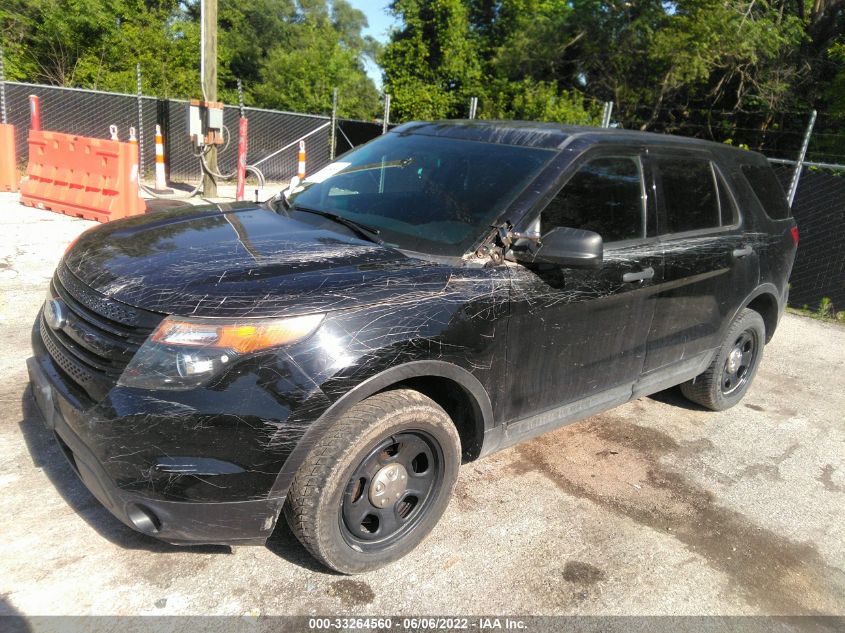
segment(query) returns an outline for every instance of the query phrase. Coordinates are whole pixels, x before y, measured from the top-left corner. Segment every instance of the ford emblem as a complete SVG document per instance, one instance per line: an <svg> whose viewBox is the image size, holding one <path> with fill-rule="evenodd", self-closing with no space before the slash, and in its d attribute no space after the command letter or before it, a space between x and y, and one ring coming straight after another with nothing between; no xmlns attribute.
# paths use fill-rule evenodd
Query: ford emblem
<svg viewBox="0 0 845 633"><path fill-rule="evenodd" d="M47 324L51 329L60 330L66 325L67 321L66 306L60 299L51 299L44 303L43 315Z"/></svg>

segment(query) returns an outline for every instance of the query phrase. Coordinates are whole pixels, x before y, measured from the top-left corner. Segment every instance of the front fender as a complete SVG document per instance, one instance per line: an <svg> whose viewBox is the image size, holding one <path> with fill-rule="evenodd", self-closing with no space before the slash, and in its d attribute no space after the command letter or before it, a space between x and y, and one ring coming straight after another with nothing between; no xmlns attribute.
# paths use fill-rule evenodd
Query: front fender
<svg viewBox="0 0 845 633"><path fill-rule="evenodd" d="M476 418L481 426L482 437L487 437L494 429L493 409L489 396L480 381L467 370L448 362L433 360L417 360L389 368L358 382L335 401L311 424L288 457L271 490L270 498L285 497L296 472L309 452L319 441L331 426L352 407L366 398L391 386L413 378L434 377L446 378L458 384L470 395L476 410ZM334 392L339 386L336 381L331 389L321 390L324 395L326 391Z"/></svg>

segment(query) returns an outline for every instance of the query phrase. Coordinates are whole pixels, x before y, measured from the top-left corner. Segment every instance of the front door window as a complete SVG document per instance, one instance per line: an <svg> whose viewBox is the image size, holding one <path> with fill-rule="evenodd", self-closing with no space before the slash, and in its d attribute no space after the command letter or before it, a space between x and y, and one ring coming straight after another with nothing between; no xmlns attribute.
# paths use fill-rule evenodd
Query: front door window
<svg viewBox="0 0 845 633"><path fill-rule="evenodd" d="M591 160L582 166L540 215L541 233L546 233L555 227L568 227L593 231L601 235L605 243L641 238L645 236L644 209L644 193L639 160L635 157L602 157Z"/></svg>

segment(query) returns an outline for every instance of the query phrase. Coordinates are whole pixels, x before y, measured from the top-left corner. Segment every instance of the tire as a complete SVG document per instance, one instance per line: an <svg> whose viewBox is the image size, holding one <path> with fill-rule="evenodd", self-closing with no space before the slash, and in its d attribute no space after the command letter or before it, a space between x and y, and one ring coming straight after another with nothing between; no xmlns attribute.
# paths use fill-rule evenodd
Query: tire
<svg viewBox="0 0 845 633"><path fill-rule="evenodd" d="M715 411L721 411L734 406L743 398L753 381L762 359L765 342L765 324L760 314L750 309L744 309L732 322L713 361L706 371L690 381L681 384L681 391L686 398L695 403ZM738 368L736 372L728 371L734 367ZM746 346L751 347L746 354L745 350ZM737 355L737 348L742 351Z"/></svg>
<svg viewBox="0 0 845 633"><path fill-rule="evenodd" d="M415 548L435 526L447 507L461 461L460 439L452 420L441 407L425 395L411 389L397 389L376 394L355 405L333 425L311 450L294 477L284 508L286 520L296 537L315 558L331 569L347 575L374 570L397 560Z"/></svg>

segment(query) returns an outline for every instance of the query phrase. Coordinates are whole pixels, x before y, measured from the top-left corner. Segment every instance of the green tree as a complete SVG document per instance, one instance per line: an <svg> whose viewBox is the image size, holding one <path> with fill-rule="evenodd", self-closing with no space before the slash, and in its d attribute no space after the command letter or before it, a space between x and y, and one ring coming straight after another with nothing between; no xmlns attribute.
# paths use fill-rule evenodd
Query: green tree
<svg viewBox="0 0 845 633"><path fill-rule="evenodd" d="M753 147L786 148L793 152L795 141L777 132L782 129L802 129L809 108L828 108L828 129L836 130L845 114L845 0L522 0L395 0L390 8L401 23L382 57L386 85L394 95L395 113L402 118L464 115L466 98L472 94L481 97L481 117L514 117L571 122L594 122L600 102L615 101L615 118L623 127L666 131L745 143Z"/></svg>
<svg viewBox="0 0 845 633"><path fill-rule="evenodd" d="M7 69L10 78L61 85L121 91L135 91L135 63L142 62L148 89L163 96L181 95L190 86L192 75L192 53L198 48L198 32L196 25L186 20L180 6L176 1L146 2L139 0L33 0L15 2L0 11L0 18L8 60Z"/></svg>
<svg viewBox="0 0 845 633"><path fill-rule="evenodd" d="M373 117L379 108L379 96L374 84L366 75L363 65L363 56L377 54L378 46L374 40L362 37L361 32L367 24L365 16L343 0L335 0L330 6L323 2L300 3L299 11L281 25L280 33L268 47L264 49L254 66L258 72L257 81L248 84L252 101L266 107L325 114L330 108L332 89L337 86L339 95L338 109L341 116L369 119Z"/></svg>
<svg viewBox="0 0 845 633"><path fill-rule="evenodd" d="M135 92L135 64L141 62L145 93L166 97L199 97L199 0L7 0L0 9L0 30L7 59L7 76L12 79L122 92ZM377 55L378 45L361 34L367 18L344 0L254 0L247 2L220 0L218 66L220 99L235 103L237 78L244 79L247 103L264 107L278 107L309 112L324 112L330 107L332 87L339 86L341 94L340 112L350 116L372 118L379 108L377 90L364 71L362 57Z"/></svg>
<svg viewBox="0 0 845 633"><path fill-rule="evenodd" d="M560 42L561 28L571 12L567 2L551 0L395 0L390 9L403 25L394 33L380 61L384 70L386 89L392 93L395 117L399 119L466 116L469 98L476 95L480 99L479 114L480 118L522 118L573 123L586 123L594 120L595 110L576 87L565 85L554 57L563 47Z"/></svg>
<svg viewBox="0 0 845 633"><path fill-rule="evenodd" d="M469 98L479 94L483 76L477 38L471 33L468 8L462 0L394 0L389 8L402 22L402 27L395 32L380 58L385 77L385 90L392 94L392 116L398 120L443 118L466 115Z"/></svg>
<svg viewBox="0 0 845 633"><path fill-rule="evenodd" d="M596 125L600 124L601 105L588 99L577 90L562 90L555 81L539 81L528 78L518 81L495 80L486 94L487 104L482 113L482 118L492 119L541 121L580 125Z"/></svg>
<svg viewBox="0 0 845 633"><path fill-rule="evenodd" d="M845 119L845 37L843 37L841 42L835 43L828 52L829 58L836 64L837 69L827 87L825 97L828 106L831 110L831 113L838 118Z"/></svg>

